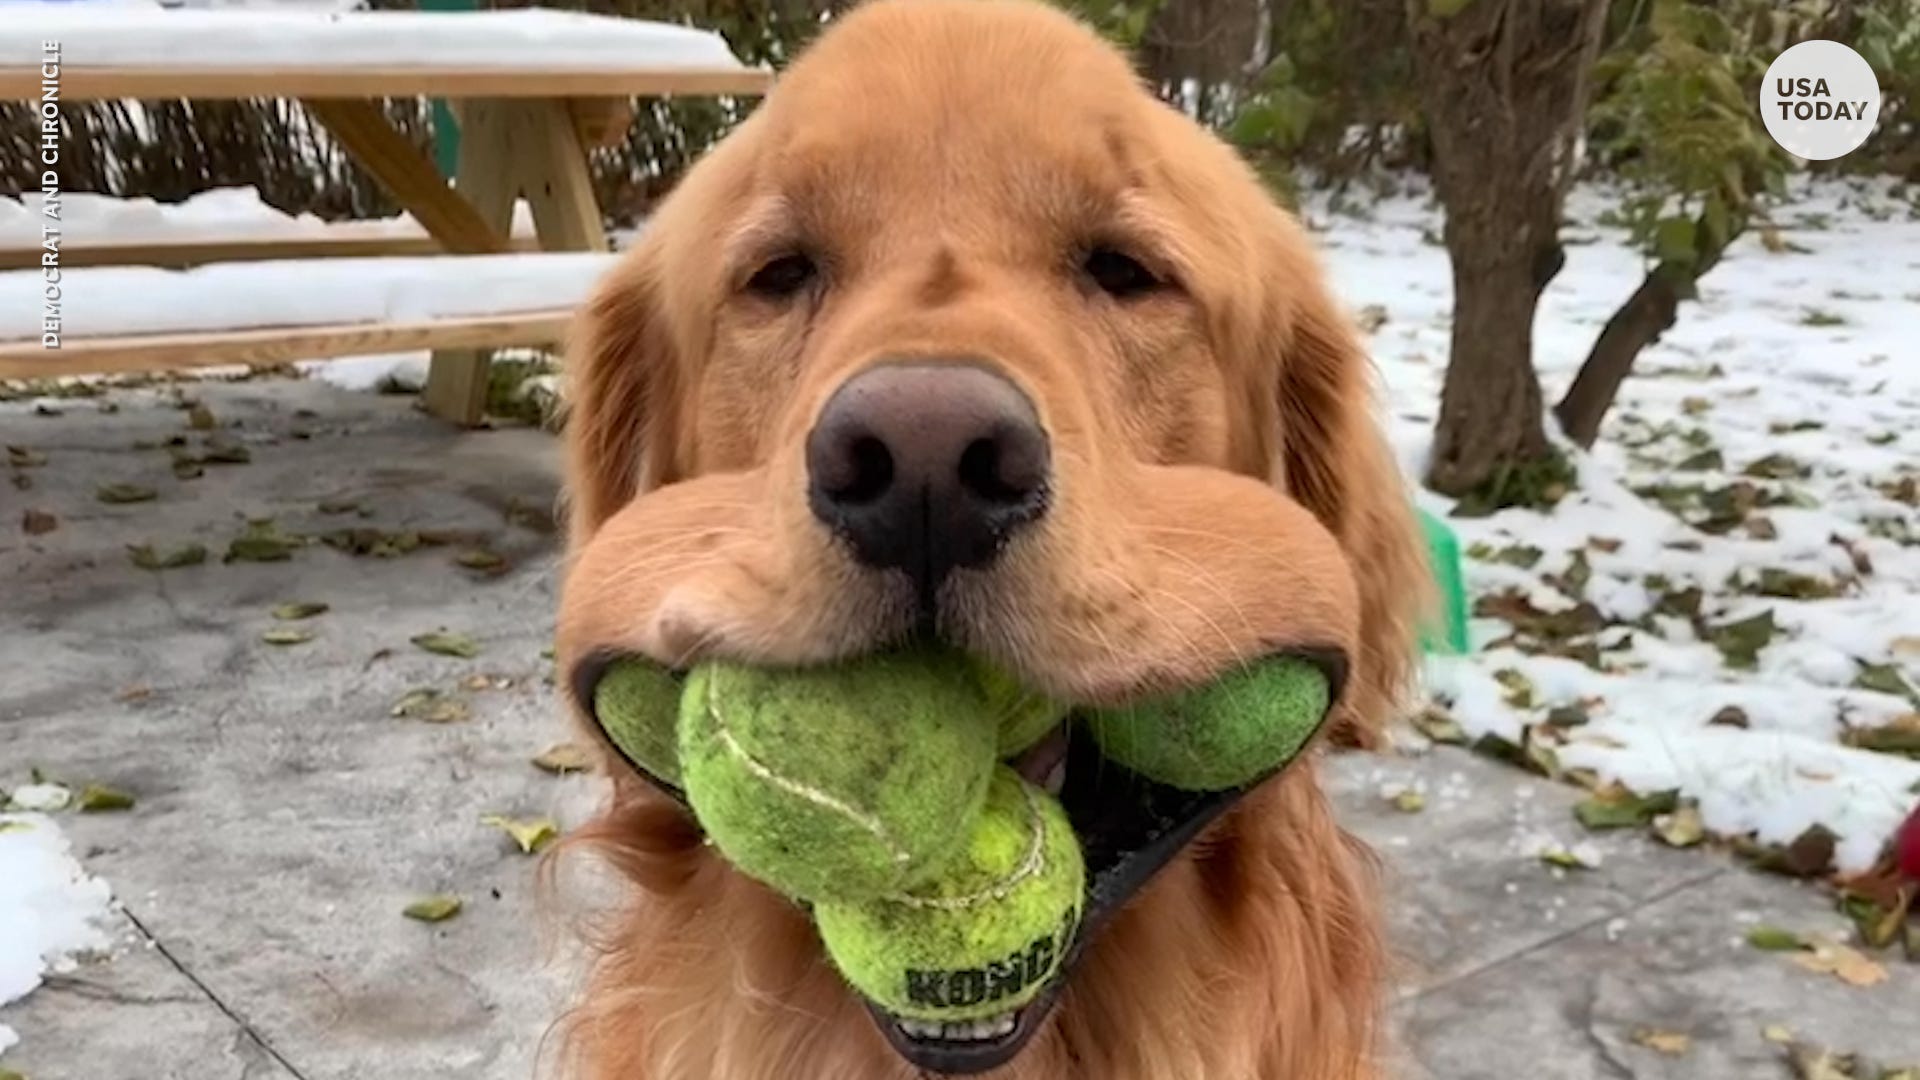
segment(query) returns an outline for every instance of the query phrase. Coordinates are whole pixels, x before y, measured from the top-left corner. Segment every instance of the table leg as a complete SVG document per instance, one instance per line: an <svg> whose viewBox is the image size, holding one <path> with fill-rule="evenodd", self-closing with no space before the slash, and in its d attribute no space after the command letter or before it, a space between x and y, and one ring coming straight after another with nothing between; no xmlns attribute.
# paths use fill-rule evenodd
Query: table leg
<svg viewBox="0 0 1920 1080"><path fill-rule="evenodd" d="M510 235L512 207L519 196L528 198L541 248L548 251L606 251L609 247L592 186L585 152L569 102L559 99L487 99L462 102L460 156L456 188L501 235ZM484 413L490 353L484 349L439 350L433 357L424 399L430 413L466 426L479 423Z"/></svg>

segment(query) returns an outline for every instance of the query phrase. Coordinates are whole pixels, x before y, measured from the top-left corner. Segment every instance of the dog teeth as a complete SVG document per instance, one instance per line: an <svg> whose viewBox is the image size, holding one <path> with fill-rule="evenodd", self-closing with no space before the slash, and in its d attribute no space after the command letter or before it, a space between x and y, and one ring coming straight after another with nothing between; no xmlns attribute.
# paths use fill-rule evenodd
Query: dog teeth
<svg viewBox="0 0 1920 1080"><path fill-rule="evenodd" d="M1060 793L1064 786L1067 761L1064 756L1047 773L1041 786L1051 795L1057 797Z"/></svg>
<svg viewBox="0 0 1920 1080"><path fill-rule="evenodd" d="M1017 1013L1009 1012L977 1021L957 1022L924 1021L902 1018L895 1021L903 1033L912 1038L953 1042L985 1041L1000 1038L1012 1033L1017 1023Z"/></svg>

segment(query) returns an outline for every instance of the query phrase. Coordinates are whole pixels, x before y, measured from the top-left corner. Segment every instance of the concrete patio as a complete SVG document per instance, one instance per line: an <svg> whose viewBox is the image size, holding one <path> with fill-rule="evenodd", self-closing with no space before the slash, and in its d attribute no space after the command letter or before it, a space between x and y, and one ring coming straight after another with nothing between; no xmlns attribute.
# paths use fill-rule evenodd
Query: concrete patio
<svg viewBox="0 0 1920 1080"><path fill-rule="evenodd" d="M31 1080L529 1078L573 974L564 941L544 932L531 859L481 819L491 814L578 821L597 795L595 777L549 775L529 759L565 736L544 657L555 599L557 443L531 428L457 434L413 411L411 398L348 392L314 381L262 379L116 391L104 399L0 404L0 441L46 460L7 468L25 487L0 480L0 789L24 783L32 767L72 784L103 783L136 796L128 812L58 815L88 870L110 882L125 909L117 947L0 1012L23 1039L0 1063ZM1386 858L1395 944L1406 960L1394 1009L1399 1076L1414 1080L1762 1080L1797 1076L1776 1031L1892 1066L1920 1066L1920 967L1886 954L1887 981L1860 988L1744 942L1755 923L1841 935L1846 926L1821 890L1757 874L1705 849L1669 850L1636 833L1586 835L1567 812L1579 792L1444 747L1422 756L1339 756L1326 769L1345 816ZM267 517L275 535L326 536L275 562L222 561L230 542ZM403 695L430 686L466 702L468 717L443 724L391 715ZM1537 858L1540 837L1592 842L1604 857L1593 870L1556 870ZM193 542L207 549L203 564L154 571L133 565L127 545L149 544L160 556ZM443 891L465 899L459 916L433 925L401 916L411 899ZM438 629L471 636L481 649L473 659L432 654L409 640ZM166 441L181 436L183 455L250 456L180 480ZM1397 810L1381 787L1419 781L1428 792L1423 811ZM289 600L328 604L322 616L278 624L271 609ZM152 499L107 504L96 491L113 483L153 489ZM289 624L314 633L305 644L270 645L262 633Z"/></svg>

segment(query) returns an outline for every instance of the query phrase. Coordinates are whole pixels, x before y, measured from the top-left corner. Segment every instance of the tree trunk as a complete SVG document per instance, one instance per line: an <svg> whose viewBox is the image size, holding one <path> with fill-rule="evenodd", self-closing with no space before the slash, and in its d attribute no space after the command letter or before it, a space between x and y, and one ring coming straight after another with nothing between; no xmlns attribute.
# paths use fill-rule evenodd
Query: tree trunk
<svg viewBox="0 0 1920 1080"><path fill-rule="evenodd" d="M1562 202L1584 113L1587 79L1601 39L1607 0L1469 0L1465 3L1407 0L1416 80L1424 100L1432 146L1434 186L1446 213L1445 235L1456 289L1451 349L1427 483L1438 492L1459 496L1484 487L1509 467L1549 456L1542 397L1531 353L1533 319L1539 296L1565 259L1557 239Z"/></svg>
<svg viewBox="0 0 1920 1080"><path fill-rule="evenodd" d="M1592 448L1606 415L1641 351L1660 337L1675 322L1680 295L1673 278L1656 270L1648 275L1635 292L1608 321L1569 389L1555 408L1556 415L1566 435L1582 448Z"/></svg>
<svg viewBox="0 0 1920 1080"><path fill-rule="evenodd" d="M1489 245L1484 241L1456 242L1449 227L1448 247L1462 253L1454 259L1454 312L1449 363L1442 391L1435 446L1426 482L1436 491L1461 496L1484 484L1503 464L1543 457L1550 448L1544 429L1542 391L1531 360L1532 326L1537 301L1535 248L1524 245L1507 245L1507 250L1482 254Z"/></svg>

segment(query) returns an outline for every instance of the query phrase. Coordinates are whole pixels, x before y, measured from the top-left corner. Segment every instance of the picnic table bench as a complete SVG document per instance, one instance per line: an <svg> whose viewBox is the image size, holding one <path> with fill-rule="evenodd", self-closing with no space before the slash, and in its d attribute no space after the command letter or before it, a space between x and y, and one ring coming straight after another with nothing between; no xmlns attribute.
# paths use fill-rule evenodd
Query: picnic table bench
<svg viewBox="0 0 1920 1080"><path fill-rule="evenodd" d="M359 12L176 10L14 4L0 23L0 98L39 102L44 42L58 42L60 104L105 99L296 99L417 222L424 235L306 240L208 237L185 244L85 244L62 250L67 329L60 350L41 348L37 309L24 327L0 323L0 377L94 373L435 348L424 401L431 412L459 423L477 422L484 402L488 346L555 342L581 290L535 289L536 306L448 313L425 304L425 315L397 324L378 311L344 321L232 326L169 315L165 331L88 315L118 302L115 292L140 283L108 260L177 267L231 259L345 256L487 258L489 275L500 277L499 260L535 244L543 252L607 252L608 242L588 171L588 149L629 124L633 98L672 95L758 95L770 84L771 73L742 65L718 35L690 28L559 11ZM452 100L460 131L458 166L451 185L435 164L387 121L379 102L403 96ZM6 266L38 266L38 248L0 252L0 312L12 312L5 277L40 273ZM533 238L511 235L512 210L520 198L532 209ZM210 306L229 313L245 302L228 295ZM245 290L247 278L229 275L222 287Z"/></svg>

